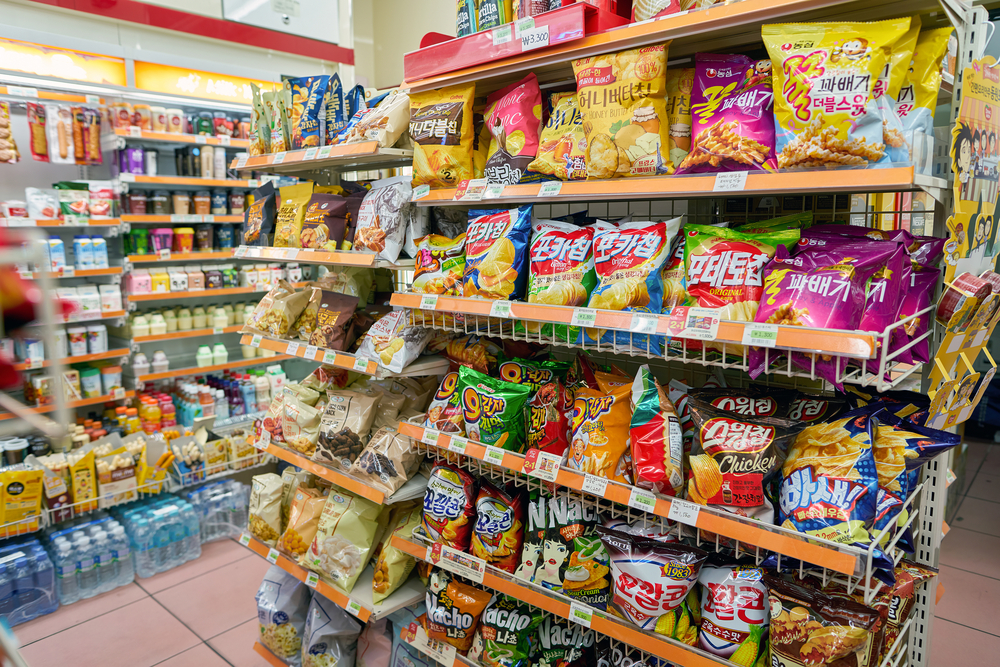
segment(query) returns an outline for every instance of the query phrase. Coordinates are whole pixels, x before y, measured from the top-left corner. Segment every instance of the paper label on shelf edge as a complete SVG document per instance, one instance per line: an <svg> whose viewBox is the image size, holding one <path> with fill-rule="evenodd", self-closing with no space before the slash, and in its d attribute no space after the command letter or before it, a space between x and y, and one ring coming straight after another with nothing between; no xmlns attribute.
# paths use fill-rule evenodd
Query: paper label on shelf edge
<svg viewBox="0 0 1000 667"><path fill-rule="evenodd" d="M505 318L509 318L511 311L511 302L508 300L496 300L491 303L490 317Z"/></svg>
<svg viewBox="0 0 1000 667"><path fill-rule="evenodd" d="M128 173L121 173L119 176L119 180L122 182L129 183L135 182L135 175Z"/></svg>
<svg viewBox="0 0 1000 667"><path fill-rule="evenodd" d="M260 247L249 247L247 251L247 256L254 258L260 258L262 253Z"/></svg>
<svg viewBox="0 0 1000 667"><path fill-rule="evenodd" d="M241 534L239 539L239 543L244 546L248 546L251 540L251 536L245 532Z"/></svg>
<svg viewBox="0 0 1000 667"><path fill-rule="evenodd" d="M319 580L319 575L313 572L309 572L305 580L305 584L311 588L316 588L318 584Z"/></svg>
<svg viewBox="0 0 1000 667"><path fill-rule="evenodd" d="M430 185L423 184L413 189L411 197L411 201L416 201L425 198L429 195L430 189Z"/></svg>
<svg viewBox="0 0 1000 667"><path fill-rule="evenodd" d="M464 455L465 453L468 442L467 438L451 436L449 440L448 449L453 452Z"/></svg>
<svg viewBox="0 0 1000 667"><path fill-rule="evenodd" d="M498 199L502 197L506 186L505 184L492 183L488 184L483 198L489 200Z"/></svg>
<svg viewBox="0 0 1000 667"><path fill-rule="evenodd" d="M248 179L247 183L247 187L254 189L258 188L260 186L260 182L259 179Z"/></svg>
<svg viewBox="0 0 1000 667"><path fill-rule="evenodd" d="M298 257L299 249L297 248L287 248L282 250L282 258L286 260L294 260Z"/></svg>
<svg viewBox="0 0 1000 667"><path fill-rule="evenodd" d="M349 613L357 617L360 616L361 611L362 607L359 602L353 599L350 599L344 609Z"/></svg>
<svg viewBox="0 0 1000 667"><path fill-rule="evenodd" d="M289 355L296 356L299 348L299 343L294 341L287 344L285 353Z"/></svg>
<svg viewBox="0 0 1000 667"><path fill-rule="evenodd" d="M503 462L505 450L501 448L491 445L486 445L483 461L495 465L503 465Z"/></svg>
<svg viewBox="0 0 1000 667"><path fill-rule="evenodd" d="M481 584L486 570L486 561L439 543L435 543L427 548L425 560L434 565Z"/></svg>
<svg viewBox="0 0 1000 667"><path fill-rule="evenodd" d="M717 172L713 187L713 192L743 191L745 189L748 171L732 171L730 172Z"/></svg>
<svg viewBox="0 0 1000 667"><path fill-rule="evenodd" d="M224 146L231 146L231 137L227 135L221 135L218 137L219 145Z"/></svg>
<svg viewBox="0 0 1000 667"><path fill-rule="evenodd" d="M571 320L571 325L574 326L593 327L596 321L596 310L587 308L575 308Z"/></svg>
<svg viewBox="0 0 1000 667"><path fill-rule="evenodd" d="M421 296L420 309L425 310L435 310L437 305L438 295L434 294L425 294Z"/></svg>
<svg viewBox="0 0 1000 667"><path fill-rule="evenodd" d="M138 126L133 126L135 125L129 127L128 136L131 138L141 138L142 134L142 129Z"/></svg>
<svg viewBox="0 0 1000 667"><path fill-rule="evenodd" d="M742 339L742 344L747 345L772 348L776 346L777 340L778 328L778 324L754 323L745 323Z"/></svg>
<svg viewBox="0 0 1000 667"><path fill-rule="evenodd" d="M656 334L659 322L659 315L650 313L633 313L629 329L631 332L645 334Z"/></svg>
<svg viewBox="0 0 1000 667"><path fill-rule="evenodd" d="M86 95L85 98L87 104L101 104L101 97L97 95Z"/></svg>
<svg viewBox="0 0 1000 667"><path fill-rule="evenodd" d="M171 250L166 248L159 250L158 255L161 260L171 260Z"/></svg>
<svg viewBox="0 0 1000 667"><path fill-rule="evenodd" d="M324 159L329 158L333 148L333 146L324 146L319 149L317 155L317 159Z"/></svg>
<svg viewBox="0 0 1000 667"><path fill-rule="evenodd" d="M455 647L444 642L428 638L422 627L416 632L416 637L408 641L408 643L422 653L426 655L436 662L447 667L453 667L457 662L456 658L457 652Z"/></svg>
<svg viewBox="0 0 1000 667"><path fill-rule="evenodd" d="M40 369L44 367L44 359L31 359L26 362L27 370L35 370Z"/></svg>
<svg viewBox="0 0 1000 667"><path fill-rule="evenodd" d="M275 548L271 548L266 556L266 560L275 565L280 554Z"/></svg>
<svg viewBox="0 0 1000 667"><path fill-rule="evenodd" d="M201 221L206 223L210 223L214 222L215 215L213 214L209 214L207 215L203 215Z"/></svg>
<svg viewBox="0 0 1000 667"><path fill-rule="evenodd" d="M61 275L62 277L67 278L75 277L75 267L70 267L68 266L63 268Z"/></svg>
<svg viewBox="0 0 1000 667"><path fill-rule="evenodd" d="M698 340L716 340L719 326L721 321L720 310L707 308L681 306L670 310L669 335Z"/></svg>
<svg viewBox="0 0 1000 667"><path fill-rule="evenodd" d="M492 41L494 46L497 46L508 43L512 40L512 29L511 25L507 24L494 29L492 30Z"/></svg>
<svg viewBox="0 0 1000 667"><path fill-rule="evenodd" d="M608 480L605 478L586 473L584 481L582 486L582 490L588 493L602 497L604 497L606 491Z"/></svg>
<svg viewBox="0 0 1000 667"><path fill-rule="evenodd" d="M521 33L525 30L533 29L535 26L535 22L533 17L527 17L514 22L514 34L515 38L520 39Z"/></svg>
<svg viewBox="0 0 1000 667"><path fill-rule="evenodd" d="M113 390L112 395L114 400L121 400L125 398L126 394L124 388L118 387Z"/></svg>
<svg viewBox="0 0 1000 667"><path fill-rule="evenodd" d="M221 335L225 333L223 328L214 327L212 331L213 335Z"/></svg>
<svg viewBox="0 0 1000 667"><path fill-rule="evenodd" d="M546 197L555 196L560 193L562 186L562 181L549 181L542 184L537 195L540 197Z"/></svg>
<svg viewBox="0 0 1000 667"><path fill-rule="evenodd" d="M700 510L700 506L692 502L675 498L670 499L670 507L668 513L668 519L693 527L697 527L697 520Z"/></svg>
<svg viewBox="0 0 1000 667"><path fill-rule="evenodd" d="M656 501L656 496L651 492L646 490L633 487L627 504L631 507L642 511L651 512L655 511Z"/></svg>
<svg viewBox="0 0 1000 667"><path fill-rule="evenodd" d="M590 628L593 616L593 613L591 609L575 601L573 601L570 606L568 619L587 628Z"/></svg>
<svg viewBox="0 0 1000 667"><path fill-rule="evenodd" d="M318 352L318 348L313 345L307 345L305 349L304 358L312 360L315 360Z"/></svg>
<svg viewBox="0 0 1000 667"><path fill-rule="evenodd" d="M358 372L366 373L368 368L369 363L369 359L365 357L355 357L353 365L353 369Z"/></svg>
<svg viewBox="0 0 1000 667"><path fill-rule="evenodd" d="M248 155L241 155L237 160L236 169L242 169L246 166L248 159Z"/></svg>
<svg viewBox="0 0 1000 667"><path fill-rule="evenodd" d="M483 178L478 179L470 179L468 182L464 192L460 197L460 201L481 201L484 197L486 189L488 185L487 179Z"/></svg>
<svg viewBox="0 0 1000 667"><path fill-rule="evenodd" d="M313 160L316 158L319 148L317 147L310 147L304 152L303 160Z"/></svg>
<svg viewBox="0 0 1000 667"><path fill-rule="evenodd" d="M438 439L440 435L438 431L430 429L425 428L421 440L424 443L436 447L438 443Z"/></svg>
<svg viewBox="0 0 1000 667"><path fill-rule="evenodd" d="M523 31L520 36L522 51L528 51L549 46L549 28L546 24L545 26L538 27Z"/></svg>
<svg viewBox="0 0 1000 667"><path fill-rule="evenodd" d="M274 154L272 160L271 165L277 165L281 164L285 161L286 152L279 152Z"/></svg>
<svg viewBox="0 0 1000 667"><path fill-rule="evenodd" d="M253 446L259 450L264 451L266 450L270 443L271 436L270 431L262 430L260 437L254 440Z"/></svg>
<svg viewBox="0 0 1000 667"><path fill-rule="evenodd" d="M561 457L556 455L531 448L525 456L522 468L522 472L531 476L550 482L554 482L557 478L561 462Z"/></svg>
<svg viewBox="0 0 1000 667"><path fill-rule="evenodd" d="M252 337L250 344L251 346L256 348L259 347L262 340L262 336L258 334Z"/></svg>
<svg viewBox="0 0 1000 667"><path fill-rule="evenodd" d="M246 256L248 250L246 246L240 246L234 250L234 257L241 258Z"/></svg>
<svg viewBox="0 0 1000 667"><path fill-rule="evenodd" d="M322 362L324 364L331 365L335 364L336 358L336 352L332 351L325 350L323 353Z"/></svg>
<svg viewBox="0 0 1000 667"><path fill-rule="evenodd" d="M201 145L206 145L208 139L207 135L201 134L197 134L195 137L195 143Z"/></svg>

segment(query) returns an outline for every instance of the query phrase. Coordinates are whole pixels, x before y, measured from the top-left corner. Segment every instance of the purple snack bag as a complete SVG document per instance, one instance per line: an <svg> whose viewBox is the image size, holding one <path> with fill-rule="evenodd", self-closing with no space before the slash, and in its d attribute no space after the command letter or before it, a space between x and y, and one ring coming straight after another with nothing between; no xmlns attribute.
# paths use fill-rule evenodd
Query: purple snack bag
<svg viewBox="0 0 1000 667"><path fill-rule="evenodd" d="M743 55L698 53L696 59L694 87L691 94L692 138L691 150L678 167L676 174L732 171L771 170L776 168L771 60L753 60Z"/></svg>
<svg viewBox="0 0 1000 667"><path fill-rule="evenodd" d="M936 269L943 256L947 239L930 236L915 236L912 244L909 245L910 256L914 265L924 268L932 269Z"/></svg>
<svg viewBox="0 0 1000 667"><path fill-rule="evenodd" d="M833 235L849 237L862 237L878 241L892 241L903 242L908 248L913 244L915 236L902 229L892 230L880 230L857 226L836 224L819 224L802 231L802 237L807 238L829 238ZM923 238L934 238L932 237L919 237Z"/></svg>
<svg viewBox="0 0 1000 667"><path fill-rule="evenodd" d="M940 276L940 270L935 268L925 269L914 268L910 275L908 289L905 289L898 319L902 320L931 306L935 289ZM913 319L902 327L902 335L906 337L900 342L900 348L927 332L933 316L933 311ZM903 363L929 363L929 338L925 338L900 354L897 360Z"/></svg>

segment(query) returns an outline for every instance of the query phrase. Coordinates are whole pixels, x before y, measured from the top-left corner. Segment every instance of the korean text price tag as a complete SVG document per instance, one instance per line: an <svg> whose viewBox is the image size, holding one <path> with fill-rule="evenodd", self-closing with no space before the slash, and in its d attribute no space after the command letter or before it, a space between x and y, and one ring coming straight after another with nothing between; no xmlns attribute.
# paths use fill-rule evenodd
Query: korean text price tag
<svg viewBox="0 0 1000 667"><path fill-rule="evenodd" d="M258 334L252 337L250 345L253 347L257 348L259 347L262 340L262 336Z"/></svg>
<svg viewBox="0 0 1000 667"><path fill-rule="evenodd" d="M520 37L521 41L522 51L527 51L549 46L549 29L547 25L522 31Z"/></svg>
<svg viewBox="0 0 1000 667"><path fill-rule="evenodd" d="M697 527L697 520L700 509L699 505L688 501L673 498L670 502L670 508L668 512L668 519L693 527Z"/></svg>
<svg viewBox="0 0 1000 667"><path fill-rule="evenodd" d="M271 548L268 553L266 557L267 561L271 563L271 564L275 564L280 554L275 548Z"/></svg>
<svg viewBox="0 0 1000 667"><path fill-rule="evenodd" d="M270 431L262 430L259 438L255 439L253 444L258 450L265 451L270 444L271 436Z"/></svg>
<svg viewBox="0 0 1000 667"><path fill-rule="evenodd" d="M128 136L131 138L141 138L142 134L142 129L138 126L129 126L129 132Z"/></svg>
<svg viewBox="0 0 1000 667"><path fill-rule="evenodd" d="M587 473L582 487L583 491L597 496L604 497L607 486L607 479Z"/></svg>
<svg viewBox="0 0 1000 667"><path fill-rule="evenodd" d="M522 471L527 474L549 482L554 482L558 475L561 461L561 457L535 449L530 449L525 456Z"/></svg>
<svg viewBox="0 0 1000 667"><path fill-rule="evenodd" d="M421 441L426 444L433 446L437 446L438 440L440 433L437 431L425 428Z"/></svg>
<svg viewBox="0 0 1000 667"><path fill-rule="evenodd" d="M778 324L752 323L747 323L744 327L742 339L742 344L747 345L772 348L776 346L777 340L778 328Z"/></svg>
<svg viewBox="0 0 1000 667"><path fill-rule="evenodd" d="M319 576L314 572L310 572L307 576L305 582L308 587L312 588L316 588L318 584L319 580Z"/></svg>
<svg viewBox="0 0 1000 667"><path fill-rule="evenodd" d="M369 359L365 357L356 357L354 361L353 368L356 371L364 373L367 372L369 361Z"/></svg>
<svg viewBox="0 0 1000 667"><path fill-rule="evenodd" d="M312 147L307 149L306 149L305 153L302 160L314 160L316 157L318 151L318 147Z"/></svg>
<svg viewBox="0 0 1000 667"><path fill-rule="evenodd" d="M242 258L246 256L248 250L246 246L239 246L234 252L234 256L238 258Z"/></svg>
<svg viewBox="0 0 1000 667"><path fill-rule="evenodd" d="M517 39L520 39L522 33L527 30L534 29L535 26L534 17L527 17L514 23L514 34Z"/></svg>
<svg viewBox="0 0 1000 667"><path fill-rule="evenodd" d="M242 533L239 539L239 543L244 546L248 546L251 540L251 536L247 533Z"/></svg>
<svg viewBox="0 0 1000 667"><path fill-rule="evenodd" d="M315 345L307 345L305 351L304 358L313 360L317 357L318 349Z"/></svg>
<svg viewBox="0 0 1000 667"><path fill-rule="evenodd" d="M628 501L629 506L642 511L651 512L655 511L656 502L656 498L651 492L634 487L633 488Z"/></svg>
<svg viewBox="0 0 1000 667"><path fill-rule="evenodd" d="M411 201L416 201L425 198L429 195L430 189L429 185L424 184L416 187L412 192Z"/></svg>
<svg viewBox="0 0 1000 667"><path fill-rule="evenodd" d="M512 30L510 25L508 24L495 29L492 32L492 40L494 47L511 42L512 37Z"/></svg>
<svg viewBox="0 0 1000 667"><path fill-rule="evenodd" d="M75 276L75 267L66 266L62 270L62 277L66 278L70 278ZM169 255L167 258L169 259Z"/></svg>
<svg viewBox="0 0 1000 667"><path fill-rule="evenodd" d="M201 134L195 135L195 143L201 145L207 144L207 139L208 139L207 135Z"/></svg>
<svg viewBox="0 0 1000 667"><path fill-rule="evenodd" d="M248 155L244 154L239 156L237 160L236 169L242 169L245 167L248 160Z"/></svg>
<svg viewBox="0 0 1000 667"><path fill-rule="evenodd" d="M450 438L448 448L453 452L464 455L466 451L466 447L468 443L467 439L454 436Z"/></svg>
<svg viewBox="0 0 1000 667"><path fill-rule="evenodd" d="M571 320L571 325L574 326L593 327L596 321L596 310L587 308L575 308Z"/></svg>
<svg viewBox="0 0 1000 667"><path fill-rule="evenodd" d="M502 198L506 186L503 184L492 183L487 186L484 196L484 199L490 200Z"/></svg>
<svg viewBox="0 0 1000 667"><path fill-rule="evenodd" d="M485 178L469 180L465 192L461 197L461 201L481 201L484 197L488 184Z"/></svg>
<svg viewBox="0 0 1000 667"><path fill-rule="evenodd" d="M227 135L222 135L218 137L220 147L221 146L231 146L231 137Z"/></svg>
<svg viewBox="0 0 1000 667"><path fill-rule="evenodd" d="M420 309L425 310L435 310L437 306L438 295L434 294L426 294L421 296Z"/></svg>
<svg viewBox="0 0 1000 667"><path fill-rule="evenodd" d="M497 465L502 465L504 457L504 450L492 445L487 445L483 461L490 464Z"/></svg>
<svg viewBox="0 0 1000 667"><path fill-rule="evenodd" d="M353 615L357 617L360 616L362 608L359 602L355 600L351 599L345 607L346 611Z"/></svg>
<svg viewBox="0 0 1000 667"><path fill-rule="evenodd" d="M538 197L549 197L558 195L561 191L562 183L561 181L550 181L542 184L538 193Z"/></svg>
<svg viewBox="0 0 1000 667"><path fill-rule="evenodd" d="M274 154L271 165L279 165L283 163L285 159L286 152L279 152Z"/></svg>
<svg viewBox="0 0 1000 667"><path fill-rule="evenodd" d="M158 251L159 257L162 260L171 260L171 250L168 248L164 248Z"/></svg>
<svg viewBox="0 0 1000 667"><path fill-rule="evenodd" d="M324 364L331 365L335 364L336 358L336 353L333 351L323 351L322 363Z"/></svg>
<svg viewBox="0 0 1000 667"><path fill-rule="evenodd" d="M722 172L717 174L715 180L713 188L713 192L738 191L742 191L745 189L748 171L735 171L733 172Z"/></svg>
<svg viewBox="0 0 1000 667"><path fill-rule="evenodd" d="M478 583L482 583L486 567L485 561L440 543L436 543L428 548L425 560L440 568L447 570Z"/></svg>
<svg viewBox="0 0 1000 667"><path fill-rule="evenodd" d="M590 629L593 615L591 610L577 602L573 601L570 606L569 620L584 626Z"/></svg>
<svg viewBox="0 0 1000 667"><path fill-rule="evenodd" d="M317 155L317 159L324 159L329 158L333 148L333 146L325 146L320 148Z"/></svg>
<svg viewBox="0 0 1000 667"><path fill-rule="evenodd" d="M213 335L221 335L225 333L224 328L216 327L212 329Z"/></svg>
<svg viewBox="0 0 1000 667"><path fill-rule="evenodd" d="M113 389L112 396L114 400L123 400L126 396L125 389L121 387Z"/></svg>
<svg viewBox="0 0 1000 667"><path fill-rule="evenodd" d="M490 317L503 318L509 318L511 313L511 302L508 300L496 300L491 304Z"/></svg>
<svg viewBox="0 0 1000 667"><path fill-rule="evenodd" d="M643 313L633 313L629 329L631 332L647 334L652 334L657 332L659 318L657 314Z"/></svg>
<svg viewBox="0 0 1000 667"><path fill-rule="evenodd" d="M299 342L288 342L286 349L286 354L293 356L296 356L299 348Z"/></svg>
<svg viewBox="0 0 1000 667"><path fill-rule="evenodd" d="M248 179L247 182L247 187L254 189L260 187L260 180L258 179Z"/></svg>

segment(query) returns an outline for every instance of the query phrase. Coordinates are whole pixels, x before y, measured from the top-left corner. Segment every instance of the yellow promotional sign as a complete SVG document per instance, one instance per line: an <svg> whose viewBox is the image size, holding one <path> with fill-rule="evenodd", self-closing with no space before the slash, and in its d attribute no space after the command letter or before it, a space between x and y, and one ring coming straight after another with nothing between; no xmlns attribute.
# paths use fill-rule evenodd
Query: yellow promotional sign
<svg viewBox="0 0 1000 667"><path fill-rule="evenodd" d="M33 75L120 86L127 86L125 62L123 58L119 58L64 49L15 40L0 38L0 69L27 73Z"/></svg>
<svg viewBox="0 0 1000 667"><path fill-rule="evenodd" d="M229 75L138 61L134 61L135 87L142 90L242 104L251 105L251 82L267 91L281 87L280 83L248 79Z"/></svg>

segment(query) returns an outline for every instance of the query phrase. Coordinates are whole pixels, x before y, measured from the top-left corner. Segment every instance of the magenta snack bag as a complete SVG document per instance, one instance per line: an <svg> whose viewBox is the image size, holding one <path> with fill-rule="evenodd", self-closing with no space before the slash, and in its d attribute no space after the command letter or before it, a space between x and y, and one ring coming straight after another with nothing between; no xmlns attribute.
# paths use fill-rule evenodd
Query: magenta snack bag
<svg viewBox="0 0 1000 667"><path fill-rule="evenodd" d="M772 170L776 168L772 78L770 60L755 61L743 55L698 53L696 57L694 88L691 93L692 143L690 150L677 169L676 174L733 171Z"/></svg>
<svg viewBox="0 0 1000 667"><path fill-rule="evenodd" d="M862 331L882 332L889 326L897 321L905 289L909 284L912 269L906 247L901 243L896 243L896 249L869 281L866 292L865 308L858 329ZM901 330L897 328L890 339L890 350L893 351L906 344L906 339ZM869 372L877 373L879 368L878 358L866 362L866 367ZM881 353L880 345L877 341L878 353Z"/></svg>
<svg viewBox="0 0 1000 667"><path fill-rule="evenodd" d="M932 269L936 269L943 256L947 239L930 236L915 236L913 241L909 246L910 256L914 265L924 268Z"/></svg>
<svg viewBox="0 0 1000 667"><path fill-rule="evenodd" d="M913 268L907 285L897 319L902 320L930 306L933 298L936 285L940 277L940 270L935 268L927 269ZM933 311L912 320L902 327L900 347L907 345L910 341L919 337L926 332L933 317ZM924 339L902 353L895 359L903 363L930 362L929 349L929 339Z"/></svg>
<svg viewBox="0 0 1000 667"><path fill-rule="evenodd" d="M864 312L867 281L881 268L897 249L897 244L862 242L856 243L840 243L827 247L806 247L794 257L788 257L787 251L782 248L764 270L764 296L755 317L755 322L826 329L857 330ZM827 380L840 389L837 379L846 369L847 359L841 359L839 364L831 357L816 355L815 371L817 376ZM755 378L764 372L764 352L759 348L751 348L749 355L750 377ZM798 352L792 352L792 363L808 372L812 369L812 356Z"/></svg>

